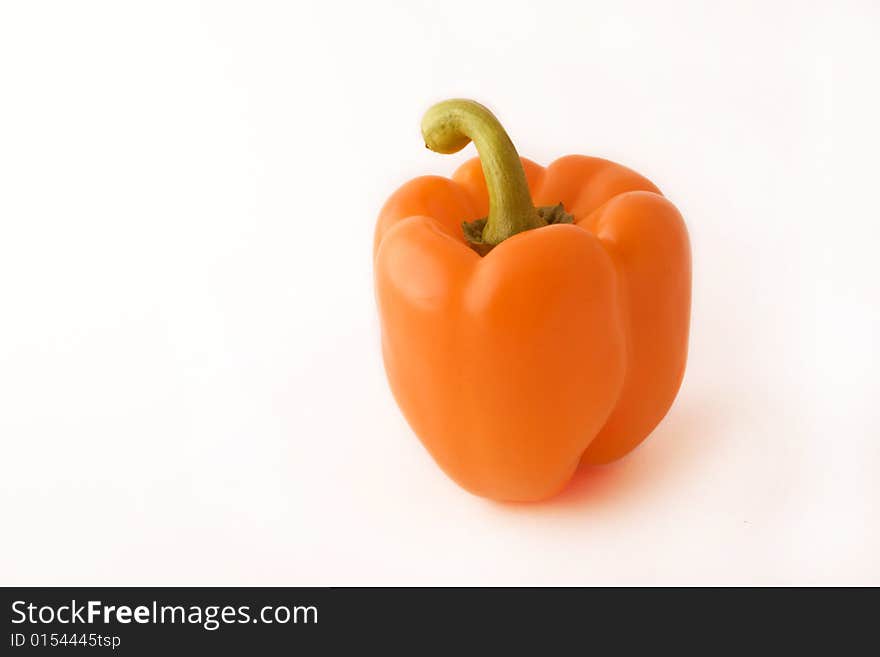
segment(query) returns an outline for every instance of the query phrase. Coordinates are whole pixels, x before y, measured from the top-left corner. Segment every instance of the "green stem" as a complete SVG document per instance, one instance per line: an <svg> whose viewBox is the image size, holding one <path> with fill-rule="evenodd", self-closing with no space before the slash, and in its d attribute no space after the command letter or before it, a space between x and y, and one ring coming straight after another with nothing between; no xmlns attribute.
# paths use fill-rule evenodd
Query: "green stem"
<svg viewBox="0 0 880 657"><path fill-rule="evenodd" d="M489 199L489 213L484 227L476 222L464 225L465 233L474 248L483 253L516 233L548 225L532 202L523 167L513 143L495 116L485 107L471 100L455 99L441 102L429 108L422 121L422 133L427 147L437 153L456 153L473 140L478 152L487 186Z"/></svg>

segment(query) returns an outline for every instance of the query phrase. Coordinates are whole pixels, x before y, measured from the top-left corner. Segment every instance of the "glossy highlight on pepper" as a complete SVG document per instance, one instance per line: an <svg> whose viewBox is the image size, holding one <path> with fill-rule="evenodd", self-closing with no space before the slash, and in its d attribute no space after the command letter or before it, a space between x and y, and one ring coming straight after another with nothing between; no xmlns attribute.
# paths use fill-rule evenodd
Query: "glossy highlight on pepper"
<svg viewBox="0 0 880 657"><path fill-rule="evenodd" d="M681 384L687 356L691 286L690 244L683 218L653 183L628 168L600 158L569 154L545 168L519 156L505 131L490 110L471 100L447 100L428 109L421 126L426 146L440 153L454 153L473 141L480 157L464 163L451 177L425 176L407 182L388 199L379 216L374 239L374 270L385 366L391 389L407 421L438 464L457 483L474 494L501 501L537 501L553 496L564 487L580 464L605 464L623 457L643 441L668 411Z"/></svg>

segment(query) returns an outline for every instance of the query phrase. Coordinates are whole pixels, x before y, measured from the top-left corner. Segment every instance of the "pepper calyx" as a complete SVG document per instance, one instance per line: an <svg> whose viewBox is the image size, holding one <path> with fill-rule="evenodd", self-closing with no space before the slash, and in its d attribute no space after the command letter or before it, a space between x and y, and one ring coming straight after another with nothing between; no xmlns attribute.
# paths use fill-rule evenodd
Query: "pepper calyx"
<svg viewBox="0 0 880 657"><path fill-rule="evenodd" d="M497 245L484 241L483 233L489 217L483 217L469 222L462 222L462 229L467 245L483 257L487 254ZM566 212L561 202L553 206L543 206L536 208L537 213L544 225L563 224L572 224L575 216Z"/></svg>

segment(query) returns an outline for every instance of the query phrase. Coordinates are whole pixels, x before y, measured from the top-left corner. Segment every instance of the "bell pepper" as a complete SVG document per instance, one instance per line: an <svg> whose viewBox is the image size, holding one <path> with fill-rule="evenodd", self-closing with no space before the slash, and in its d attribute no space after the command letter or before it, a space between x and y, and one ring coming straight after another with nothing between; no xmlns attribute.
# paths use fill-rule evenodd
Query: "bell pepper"
<svg viewBox="0 0 880 657"><path fill-rule="evenodd" d="M576 155L561 157L545 168L520 157L504 129L488 109L470 100L448 100L431 107L422 119L425 146L439 153L455 153L473 141L479 156L460 166L451 177L425 176L407 182L390 197L378 217L374 243L374 273L384 361L390 387L408 423L441 468L462 487L474 494L501 501L537 501L555 495L571 478L580 464L606 464L622 457L642 442L668 412L682 381L687 355L691 286L691 259L687 229L678 210L646 177L606 159Z"/></svg>

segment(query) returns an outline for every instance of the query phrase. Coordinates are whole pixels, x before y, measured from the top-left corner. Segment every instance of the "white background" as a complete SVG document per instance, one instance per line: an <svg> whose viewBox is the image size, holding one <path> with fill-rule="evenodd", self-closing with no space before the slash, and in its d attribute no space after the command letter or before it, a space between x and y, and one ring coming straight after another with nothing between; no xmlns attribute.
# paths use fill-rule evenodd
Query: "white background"
<svg viewBox="0 0 880 657"><path fill-rule="evenodd" d="M91 584L880 584L880 502L878 138L880 5L875 2L480 2L3 3L0 18L0 584ZM523 154L543 164L572 151L606 157L637 169L657 183L684 214L691 233L695 271L691 353L683 388L669 415L642 448L615 466L581 472L561 497L539 505L500 505L465 494L441 474L403 420L384 381L371 276L371 239L377 211L394 188L420 173L450 174L474 149L444 157L425 150L417 126L430 103L452 96L474 97L496 110Z"/></svg>

